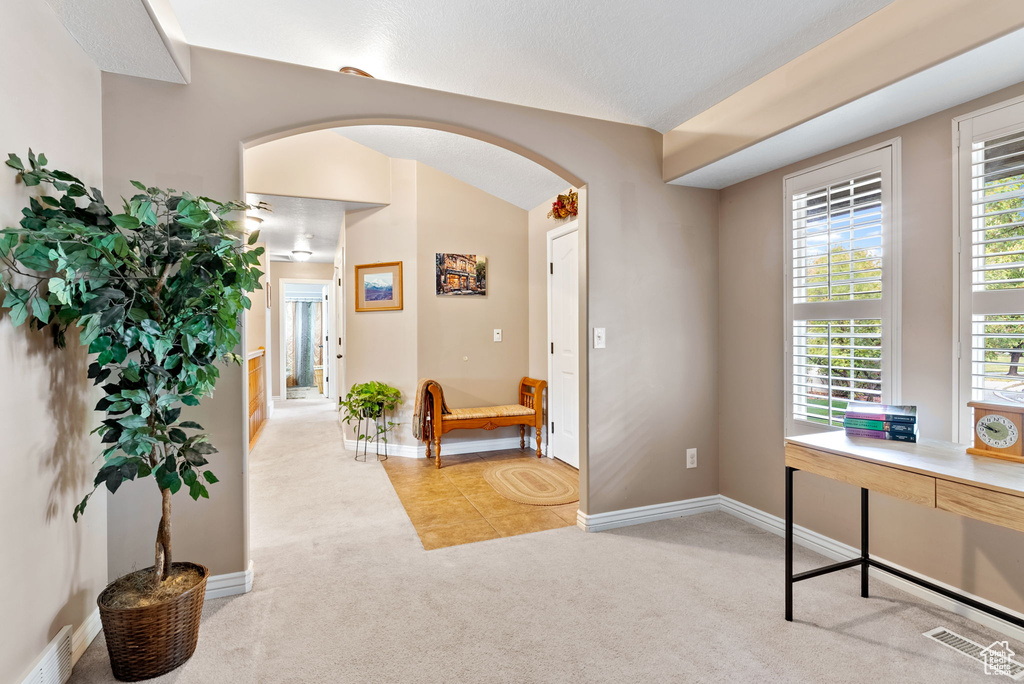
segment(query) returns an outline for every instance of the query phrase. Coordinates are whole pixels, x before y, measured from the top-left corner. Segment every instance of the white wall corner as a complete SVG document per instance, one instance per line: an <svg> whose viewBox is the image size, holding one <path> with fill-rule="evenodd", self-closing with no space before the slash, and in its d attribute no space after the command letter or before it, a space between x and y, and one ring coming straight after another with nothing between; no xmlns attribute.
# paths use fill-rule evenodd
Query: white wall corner
<svg viewBox="0 0 1024 684"><path fill-rule="evenodd" d="M253 562L251 559L246 570L233 573L214 575L208 578L205 597L207 600L227 597L247 593L252 590L253 576Z"/></svg>
<svg viewBox="0 0 1024 684"><path fill-rule="evenodd" d="M691 515L719 510L719 495L703 497L588 515L580 511L577 516L577 525L586 532L596 532L654 521Z"/></svg>

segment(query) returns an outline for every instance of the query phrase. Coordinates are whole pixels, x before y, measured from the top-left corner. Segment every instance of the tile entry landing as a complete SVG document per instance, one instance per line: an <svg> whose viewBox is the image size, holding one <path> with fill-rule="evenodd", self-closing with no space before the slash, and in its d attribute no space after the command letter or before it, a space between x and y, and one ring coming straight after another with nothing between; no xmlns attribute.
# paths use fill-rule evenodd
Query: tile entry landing
<svg viewBox="0 0 1024 684"><path fill-rule="evenodd" d="M504 450L458 455L445 455L442 469L436 469L433 460L392 457L382 463L389 478L419 536L425 550L433 549L575 525L579 502L556 506L537 506L518 503L502 497L484 480L483 471L495 462L513 459L527 459L548 467L565 469L578 476L576 469L554 459L538 459L531 450Z"/></svg>

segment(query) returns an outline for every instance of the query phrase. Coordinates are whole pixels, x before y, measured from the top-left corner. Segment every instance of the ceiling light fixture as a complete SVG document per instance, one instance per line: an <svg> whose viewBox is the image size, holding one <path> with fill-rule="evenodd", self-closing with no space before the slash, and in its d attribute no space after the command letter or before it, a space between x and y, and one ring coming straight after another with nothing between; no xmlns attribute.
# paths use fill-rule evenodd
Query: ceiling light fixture
<svg viewBox="0 0 1024 684"><path fill-rule="evenodd" d="M293 250L291 253L293 260L300 262L305 262L309 260L312 255L312 251L298 250Z"/></svg>
<svg viewBox="0 0 1024 684"><path fill-rule="evenodd" d="M370 78L374 78L372 75L365 71L356 67L349 66L345 66L338 70L341 73L355 75Z"/></svg>

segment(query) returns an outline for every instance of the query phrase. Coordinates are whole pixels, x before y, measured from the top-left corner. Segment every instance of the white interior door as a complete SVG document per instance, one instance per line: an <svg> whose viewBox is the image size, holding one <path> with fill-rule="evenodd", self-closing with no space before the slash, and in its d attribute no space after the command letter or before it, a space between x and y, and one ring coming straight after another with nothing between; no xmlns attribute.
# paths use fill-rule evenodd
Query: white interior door
<svg viewBox="0 0 1024 684"><path fill-rule="evenodd" d="M341 269L337 265L334 270L335 294L335 331L332 335L332 341L336 340L333 357L331 361L335 380L333 387L335 391L331 398L336 401L346 393L344 348L346 302Z"/></svg>
<svg viewBox="0 0 1024 684"><path fill-rule="evenodd" d="M549 258L549 331L551 356L548 397L549 421L549 455L577 468L579 464L579 251L578 230L572 225L549 234L548 248Z"/></svg>

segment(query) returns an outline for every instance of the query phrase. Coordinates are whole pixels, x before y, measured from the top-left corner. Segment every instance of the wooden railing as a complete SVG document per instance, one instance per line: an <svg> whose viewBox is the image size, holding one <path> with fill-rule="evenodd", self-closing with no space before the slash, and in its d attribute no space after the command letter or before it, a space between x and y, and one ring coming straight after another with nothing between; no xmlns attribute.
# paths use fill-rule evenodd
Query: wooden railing
<svg viewBox="0 0 1024 684"><path fill-rule="evenodd" d="M252 449L258 440L268 418L268 412L266 388L266 350L262 348L248 355L248 380L249 402L248 412L249 428L249 448Z"/></svg>

